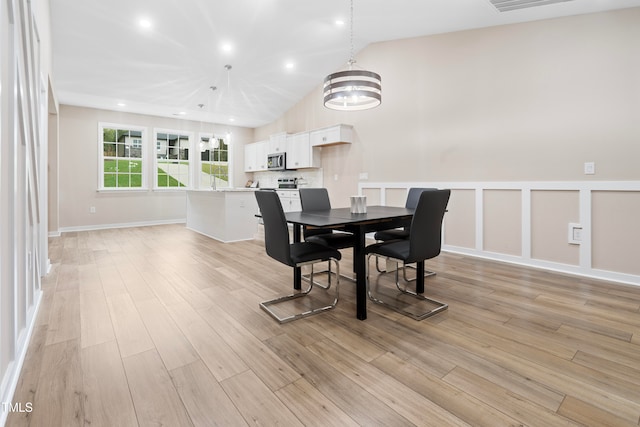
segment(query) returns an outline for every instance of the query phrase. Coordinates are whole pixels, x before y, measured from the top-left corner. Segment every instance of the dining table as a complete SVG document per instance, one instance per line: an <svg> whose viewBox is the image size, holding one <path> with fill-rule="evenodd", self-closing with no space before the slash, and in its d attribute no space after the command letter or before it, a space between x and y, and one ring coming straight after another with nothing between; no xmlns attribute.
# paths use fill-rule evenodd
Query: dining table
<svg viewBox="0 0 640 427"><path fill-rule="evenodd" d="M303 227L333 228L353 233L355 237L355 244L353 254L354 271L356 278L356 318L364 321L367 317L366 234L372 232L410 225L414 210L402 207L382 206L366 206L366 213L352 213L350 208L334 208L327 210L285 212L286 221L293 225L293 239L295 243L301 241ZM416 292L424 293L424 261L416 264ZM300 268L294 268L294 289L301 289L302 276Z"/></svg>

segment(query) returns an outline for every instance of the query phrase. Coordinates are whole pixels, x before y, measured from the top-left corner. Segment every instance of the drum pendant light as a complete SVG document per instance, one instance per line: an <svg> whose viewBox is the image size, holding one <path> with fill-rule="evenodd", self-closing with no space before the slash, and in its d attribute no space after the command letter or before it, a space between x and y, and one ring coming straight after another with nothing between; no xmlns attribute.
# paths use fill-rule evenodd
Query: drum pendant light
<svg viewBox="0 0 640 427"><path fill-rule="evenodd" d="M351 45L350 58L348 62L348 70L344 71L340 71L329 75L324 79L324 89L323 91L325 107L336 110L349 111L366 110L380 105L381 101L381 79L379 74L369 71L357 69L354 66L356 62L354 58L353 47L353 0L350 0L350 24L351 28L350 35L350 41Z"/></svg>

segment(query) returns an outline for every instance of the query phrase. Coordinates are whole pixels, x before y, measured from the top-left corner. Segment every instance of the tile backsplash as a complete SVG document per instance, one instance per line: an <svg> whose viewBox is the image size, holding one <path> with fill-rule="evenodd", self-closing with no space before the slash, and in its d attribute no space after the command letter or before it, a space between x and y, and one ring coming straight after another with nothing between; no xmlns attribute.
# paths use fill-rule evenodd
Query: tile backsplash
<svg viewBox="0 0 640 427"><path fill-rule="evenodd" d="M254 181L257 181L259 188L278 188L278 178L298 178L298 187L323 187L323 176L322 169L311 169L307 170L274 171L254 172Z"/></svg>

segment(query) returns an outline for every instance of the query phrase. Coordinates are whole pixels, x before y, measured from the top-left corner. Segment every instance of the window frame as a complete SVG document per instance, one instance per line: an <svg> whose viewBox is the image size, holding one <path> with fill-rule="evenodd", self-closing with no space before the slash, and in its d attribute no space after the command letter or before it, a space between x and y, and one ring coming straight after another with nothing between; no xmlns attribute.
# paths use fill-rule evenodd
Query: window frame
<svg viewBox="0 0 640 427"><path fill-rule="evenodd" d="M198 162L193 157L192 153L195 152L194 132L190 131L164 128L153 128L153 142L152 146L155 147L152 154L153 160L152 187L154 191L185 191L193 189L194 175L194 162ZM188 183L183 186L158 186L158 169L159 165L158 158L158 134L175 134L179 136L187 136L188 140L188 149L189 156L187 160L188 164L188 171L187 175ZM176 164L182 160L178 158Z"/></svg>
<svg viewBox="0 0 640 427"><path fill-rule="evenodd" d="M200 132L198 135L198 151L196 170L199 174L202 170L203 164L201 152L203 152L200 146L200 143L203 138L216 139L222 139L227 147L227 164L228 186L223 188L233 188L233 153L231 137L231 133L221 134L217 134L209 132ZM198 188L211 188L211 185L199 185L202 183L198 179Z"/></svg>
<svg viewBox="0 0 640 427"><path fill-rule="evenodd" d="M147 191L149 189L148 182L148 163L149 165L147 150L148 128L144 126L104 122L98 122L98 142L99 146L98 153L98 191L131 192ZM109 187L105 186L105 170L104 166L105 160L112 156L104 156L104 129L114 129L117 131L139 131L141 135L140 157L122 157L125 159L139 159L141 162L141 185L138 187ZM112 141L106 141L107 144ZM116 183L118 182L116 177Z"/></svg>

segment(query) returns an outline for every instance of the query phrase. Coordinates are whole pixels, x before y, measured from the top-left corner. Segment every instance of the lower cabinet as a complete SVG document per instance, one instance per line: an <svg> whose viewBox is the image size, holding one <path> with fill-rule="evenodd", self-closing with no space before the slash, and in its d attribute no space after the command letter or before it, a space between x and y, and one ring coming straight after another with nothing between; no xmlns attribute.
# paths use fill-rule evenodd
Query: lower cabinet
<svg viewBox="0 0 640 427"><path fill-rule="evenodd" d="M281 202L284 211L287 212L302 211L299 190L278 190L277 192Z"/></svg>

